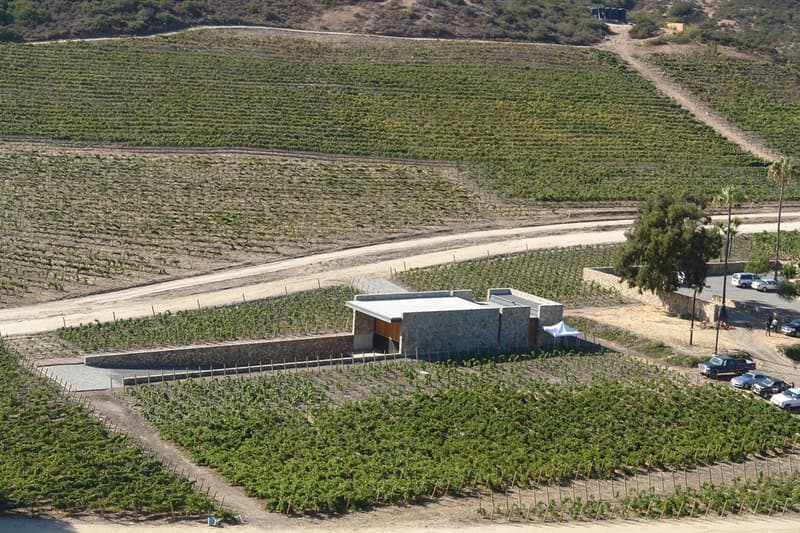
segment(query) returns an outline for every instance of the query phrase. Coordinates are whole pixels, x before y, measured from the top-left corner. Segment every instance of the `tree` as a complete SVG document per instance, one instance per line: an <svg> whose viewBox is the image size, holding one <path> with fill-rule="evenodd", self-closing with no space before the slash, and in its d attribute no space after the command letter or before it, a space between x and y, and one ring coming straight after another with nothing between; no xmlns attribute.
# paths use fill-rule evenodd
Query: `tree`
<svg viewBox="0 0 800 533"><path fill-rule="evenodd" d="M755 252L749 257L747 262L744 267L746 271L759 274L768 271L772 269L772 264L770 258L766 252L760 250Z"/></svg>
<svg viewBox="0 0 800 533"><path fill-rule="evenodd" d="M723 187L719 195L714 199L715 204L726 208L727 214L727 221L725 233L724 264L722 299L722 304L718 315L717 313L714 355L718 352L720 321L725 318L726 310L725 311L728 266L728 260L730 253L730 246L732 235L732 209L735 205L739 205L744 200L744 195L738 187L731 185Z"/></svg>
<svg viewBox="0 0 800 533"><path fill-rule="evenodd" d="M717 227L707 225L711 220L705 212L705 202L683 193L664 193L649 200L640 207L638 217L632 228L626 232L626 242L615 255L614 266L616 273L632 287L638 287L640 291L663 292L676 291L678 284L678 273L683 272L685 284L701 289L707 276L709 259L719 255L722 240Z"/></svg>
<svg viewBox="0 0 800 533"><path fill-rule="evenodd" d="M793 158L782 158L772 163L768 170L768 176L779 185L779 199L777 229L776 242L776 250L774 278L777 281L780 256L780 227L784 189L787 184L797 180L800 176L800 164Z"/></svg>
<svg viewBox="0 0 800 533"><path fill-rule="evenodd" d="M655 36L659 30L659 26L653 19L646 15L641 14L635 17L635 24L632 29L629 30L629 37L636 39L644 39Z"/></svg>
<svg viewBox="0 0 800 533"><path fill-rule="evenodd" d="M732 251L736 235L738 234L738 228L742 225L742 220L738 217L732 217L727 223L723 221L715 221L714 223L719 229L726 244L723 248L723 252L726 254L726 257L720 257L720 260L729 261Z"/></svg>

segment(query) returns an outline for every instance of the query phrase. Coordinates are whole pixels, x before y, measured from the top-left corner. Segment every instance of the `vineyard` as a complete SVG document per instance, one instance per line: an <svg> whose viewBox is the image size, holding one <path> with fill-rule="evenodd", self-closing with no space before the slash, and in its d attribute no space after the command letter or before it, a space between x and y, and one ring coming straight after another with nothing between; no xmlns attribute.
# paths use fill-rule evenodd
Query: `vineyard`
<svg viewBox="0 0 800 533"><path fill-rule="evenodd" d="M716 190L734 176L739 185L750 185L751 200L772 197L770 188L762 185L763 164L696 121L610 53L589 49L503 43L429 42L345 39L327 41L256 32L198 31L154 39L28 46L0 45L0 134L161 146L246 146L285 150L464 162L474 180L504 197L538 201L610 201L640 199L676 184L697 191Z"/></svg>
<svg viewBox="0 0 800 533"><path fill-rule="evenodd" d="M604 245L534 250L527 253L460 262L398 272L395 276L399 281L418 290L471 289L476 296L485 295L490 287L511 287L571 306L582 305L605 305L622 302L622 298L618 293L582 279L582 268L587 267L607 266L611 264L616 245Z"/></svg>
<svg viewBox="0 0 800 533"><path fill-rule="evenodd" d="M215 508L208 498L194 491L192 483L167 472L161 463L146 456L125 437L109 434L100 423L90 418L81 406L73 404L59 396L56 386L46 379L34 376L20 368L14 356L0 347L0 380L3 384L0 394L0 513L17 510L36 514L54 510L70 513L112 513L136 517L167 517L198 516Z"/></svg>
<svg viewBox="0 0 800 533"><path fill-rule="evenodd" d="M254 156L154 156L107 152L81 152L66 150L15 150L0 146L0 173L3 177L0 208L4 214L0 236L0 302L9 303L34 292L41 299L101 289L131 280L145 281L212 268L255 257L259 260L352 242L368 242L395 235L425 232L455 222L484 220L492 209L493 215L508 215L511 211L482 200L451 177L453 170L424 166L352 161L331 161Z"/></svg>
<svg viewBox="0 0 800 533"><path fill-rule="evenodd" d="M61 340L72 343L84 351L101 351L240 340L331 333L347 331L351 328L352 314L345 306L343 302L354 297L355 291L349 287L332 287L227 306L158 314L153 317L118 320L113 322L84 324L74 327L61 328L56 333Z"/></svg>
<svg viewBox="0 0 800 533"><path fill-rule="evenodd" d="M568 354L510 357L511 362L470 361L464 366L403 361L328 370L273 374L251 379L179 382L128 389L132 400L163 435L187 449L199 464L212 466L252 495L263 499L268 509L284 512L340 512L383 504L411 503L445 494L468 494L478 488L498 491L567 482L576 478L605 479L646 469L666 469L725 461L741 461L752 455L790 447L800 427L796 419L762 402L723 387L692 385L687 379L613 353L586 355Z"/></svg>
<svg viewBox="0 0 800 533"><path fill-rule="evenodd" d="M690 90L731 121L756 134L787 155L800 156L796 133L800 128L800 75L796 67L785 66L766 59L746 59L724 55L704 54L655 54L648 57L651 62L664 71L677 82Z"/></svg>
<svg viewBox="0 0 800 533"><path fill-rule="evenodd" d="M761 254L774 259L776 239L776 232L761 232L761 233L739 236L737 239L743 241L738 252L746 258L756 255ZM800 231L796 230L787 231L781 230L781 260L786 261L796 261L800 260Z"/></svg>

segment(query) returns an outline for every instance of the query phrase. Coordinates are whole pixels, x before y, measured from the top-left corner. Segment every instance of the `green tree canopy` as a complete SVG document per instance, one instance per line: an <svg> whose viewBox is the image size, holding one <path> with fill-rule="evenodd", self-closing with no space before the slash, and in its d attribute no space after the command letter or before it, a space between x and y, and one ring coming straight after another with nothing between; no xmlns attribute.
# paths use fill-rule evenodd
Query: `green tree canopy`
<svg viewBox="0 0 800 533"><path fill-rule="evenodd" d="M652 292L675 291L678 285L678 273L683 272L687 285L702 287L708 272L707 264L710 258L719 256L722 240L718 228L707 225L711 220L705 211L706 202L681 193L665 193L649 200L640 207L638 216L632 228L626 232L626 242L615 255L614 268L618 275L632 287L638 287L640 291L648 290Z"/></svg>

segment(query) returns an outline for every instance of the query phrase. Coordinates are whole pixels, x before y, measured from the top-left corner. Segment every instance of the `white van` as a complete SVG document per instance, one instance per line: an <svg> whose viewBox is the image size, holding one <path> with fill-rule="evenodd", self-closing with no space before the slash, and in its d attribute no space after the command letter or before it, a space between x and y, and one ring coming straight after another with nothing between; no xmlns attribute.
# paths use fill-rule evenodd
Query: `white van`
<svg viewBox="0 0 800 533"><path fill-rule="evenodd" d="M734 273L731 278L731 285L742 288L750 288L753 281L760 278L756 274L744 272L742 273Z"/></svg>

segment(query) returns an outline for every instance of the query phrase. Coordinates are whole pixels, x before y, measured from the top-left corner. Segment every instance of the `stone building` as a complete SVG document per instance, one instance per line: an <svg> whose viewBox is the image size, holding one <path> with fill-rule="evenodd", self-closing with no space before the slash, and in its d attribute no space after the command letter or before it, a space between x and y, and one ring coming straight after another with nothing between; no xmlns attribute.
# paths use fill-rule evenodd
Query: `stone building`
<svg viewBox="0 0 800 533"><path fill-rule="evenodd" d="M541 343L544 333L542 327L555 324L562 320L563 308L561 304L512 289L489 289L485 302L473 301L472 291L466 290L386 294L359 295L345 304L354 311L353 330L353 348L354 352L375 351L400 354L410 357L425 357L445 355L525 352Z"/></svg>

